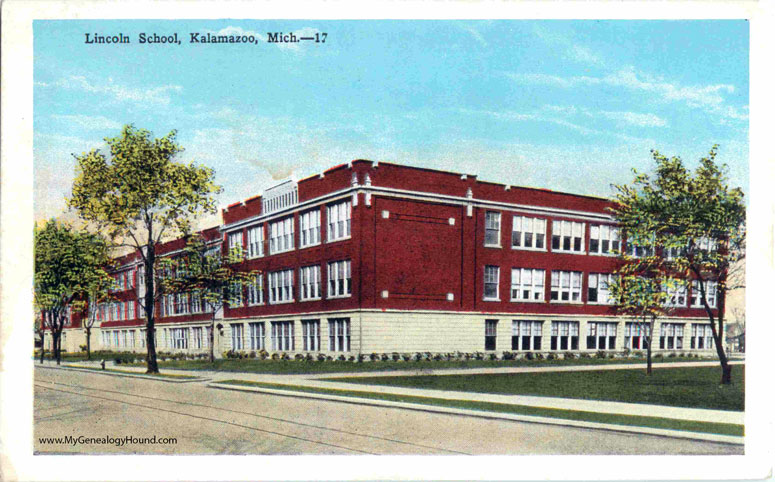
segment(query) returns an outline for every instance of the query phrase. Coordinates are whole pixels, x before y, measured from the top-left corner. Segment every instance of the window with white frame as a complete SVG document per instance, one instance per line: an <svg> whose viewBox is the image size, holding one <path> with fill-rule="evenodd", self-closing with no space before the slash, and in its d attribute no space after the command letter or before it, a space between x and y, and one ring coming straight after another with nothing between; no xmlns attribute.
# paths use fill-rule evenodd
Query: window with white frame
<svg viewBox="0 0 775 482"><path fill-rule="evenodd" d="M189 313L190 308L189 301L189 297L188 293L179 293L175 295L175 314L185 314Z"/></svg>
<svg viewBox="0 0 775 482"><path fill-rule="evenodd" d="M511 301L544 301L545 295L545 270L539 269L512 268L511 277Z"/></svg>
<svg viewBox="0 0 775 482"><path fill-rule="evenodd" d="M173 342L173 349L188 349L188 342L189 328L174 328L170 330Z"/></svg>
<svg viewBox="0 0 775 482"><path fill-rule="evenodd" d="M294 351L294 326L293 321L284 321L280 322L271 322L271 329L272 349L275 351Z"/></svg>
<svg viewBox="0 0 775 482"><path fill-rule="evenodd" d="M665 306L672 307L685 307L687 303L687 287L683 282L677 281L662 287L666 294Z"/></svg>
<svg viewBox="0 0 775 482"><path fill-rule="evenodd" d="M254 258L263 256L264 232L264 226L262 225L252 227L247 230L248 250L248 258Z"/></svg>
<svg viewBox="0 0 775 482"><path fill-rule="evenodd" d="M350 320L347 318L343 318L339 319L328 319L329 331L329 351L347 352L350 351Z"/></svg>
<svg viewBox="0 0 775 482"><path fill-rule="evenodd" d="M321 295L320 288L320 280L321 274L319 265L300 267L300 278L299 282L300 290L300 301L309 300L320 299Z"/></svg>
<svg viewBox="0 0 775 482"><path fill-rule="evenodd" d="M250 348L252 350L265 350L265 324L262 322L253 322L249 324Z"/></svg>
<svg viewBox="0 0 775 482"><path fill-rule="evenodd" d="M616 282L616 275L603 273L590 273L588 276L588 293L587 302L595 304L615 304L615 300L611 295L610 286Z"/></svg>
<svg viewBox="0 0 775 482"><path fill-rule="evenodd" d="M140 348L146 348L146 342L147 344L146 337L147 329L141 329L139 339L140 337Z"/></svg>
<svg viewBox="0 0 775 482"><path fill-rule="evenodd" d="M247 301L250 306L264 304L263 274L257 274L253 279L251 283L248 284L247 289Z"/></svg>
<svg viewBox="0 0 775 482"><path fill-rule="evenodd" d="M485 214L485 232L484 245L492 247L500 247L500 237L501 215L500 213L492 211L487 211Z"/></svg>
<svg viewBox="0 0 775 482"><path fill-rule="evenodd" d="M491 351L496 349L497 337L497 326L498 320L485 320L485 328L484 349Z"/></svg>
<svg viewBox="0 0 775 482"><path fill-rule="evenodd" d="M617 323L613 322L587 322L587 332L586 349L609 350L614 350L616 342Z"/></svg>
<svg viewBox="0 0 775 482"><path fill-rule="evenodd" d="M302 320L303 342L303 351L320 351L320 320Z"/></svg>
<svg viewBox="0 0 775 482"><path fill-rule="evenodd" d="M191 304L191 313L202 313L202 305L201 294L197 291L195 291L190 294Z"/></svg>
<svg viewBox="0 0 775 482"><path fill-rule="evenodd" d="M717 296L717 282L712 280L708 280L704 282L705 293L708 304L711 308L716 308ZM700 286L700 280L693 280L692 285L690 303L691 307L704 308Z"/></svg>
<svg viewBox="0 0 775 482"><path fill-rule="evenodd" d="M243 306L243 287L241 281L235 281L230 283L229 290L229 297L228 301L230 308L234 308Z"/></svg>
<svg viewBox="0 0 775 482"><path fill-rule="evenodd" d="M528 321L512 320L512 329L511 350L529 351L533 350L537 351L541 351L542 335L542 331L543 323L539 321Z"/></svg>
<svg viewBox="0 0 775 482"><path fill-rule="evenodd" d="M655 253L653 239L643 239L639 240L633 239L628 239L627 246L627 252L631 257L636 258L652 257Z"/></svg>
<svg viewBox="0 0 775 482"><path fill-rule="evenodd" d="M237 231L228 235L228 247L230 255L241 256L243 252L243 235L242 231Z"/></svg>
<svg viewBox="0 0 775 482"><path fill-rule="evenodd" d="M488 265L484 267L484 287L483 299L486 300L499 301L499 266L490 266Z"/></svg>
<svg viewBox="0 0 775 482"><path fill-rule="evenodd" d="M293 301L293 269L289 269L285 270L268 273L269 302L270 304L290 302Z"/></svg>
<svg viewBox="0 0 775 482"><path fill-rule="evenodd" d="M646 344L648 339L648 333L649 327L645 324L626 322L624 330L624 348L629 349L638 350L646 348Z"/></svg>
<svg viewBox="0 0 775 482"><path fill-rule="evenodd" d="M701 237L696 240L696 247L701 251L708 253L713 252L717 250L717 241L708 237Z"/></svg>
<svg viewBox="0 0 775 482"><path fill-rule="evenodd" d="M320 209L315 209L301 214L299 217L300 231L300 247L312 246L319 244L321 240L320 233Z"/></svg>
<svg viewBox="0 0 775 482"><path fill-rule="evenodd" d="M512 231L512 240L511 242L512 248L521 249L525 249L546 250L546 220L541 218L537 218L521 216L513 216Z"/></svg>
<svg viewBox="0 0 775 482"><path fill-rule="evenodd" d="M684 325L676 323L662 323L660 329L660 349L676 349L678 350L683 349L683 345Z"/></svg>
<svg viewBox="0 0 775 482"><path fill-rule="evenodd" d="M127 319L135 319L135 302L133 301L129 301L127 307Z"/></svg>
<svg viewBox="0 0 775 482"><path fill-rule="evenodd" d="M120 347L125 348L127 347L127 330L119 330Z"/></svg>
<svg viewBox="0 0 775 482"><path fill-rule="evenodd" d="M713 349L714 345L714 341L712 333L712 327L708 324L692 324L692 330L690 344L690 349Z"/></svg>
<svg viewBox="0 0 775 482"><path fill-rule="evenodd" d="M575 321L551 321L551 327L550 350L578 350L579 328L579 324Z"/></svg>
<svg viewBox="0 0 775 482"><path fill-rule="evenodd" d="M193 327L192 330L192 349L200 349L204 348L203 331L204 331L202 327Z"/></svg>
<svg viewBox="0 0 775 482"><path fill-rule="evenodd" d="M269 248L270 254L273 254L288 251L294 249L294 221L293 217L288 217L269 224Z"/></svg>
<svg viewBox="0 0 775 482"><path fill-rule="evenodd" d="M552 223L552 251L578 253L584 253L584 236L585 224L581 222L577 222L561 220L554 220Z"/></svg>
<svg viewBox="0 0 775 482"><path fill-rule="evenodd" d="M618 228L608 225L602 225L592 224L590 227L590 231L589 250L590 254L616 254L620 248L620 241Z"/></svg>
<svg viewBox="0 0 775 482"><path fill-rule="evenodd" d="M329 242L351 237L351 228L352 202L348 200L327 206L327 221L328 223L327 238Z"/></svg>
<svg viewBox="0 0 775 482"><path fill-rule="evenodd" d="M230 324L231 332L231 346L232 350L242 350L244 346L243 343L244 329L244 325L241 323L234 323Z"/></svg>
<svg viewBox="0 0 775 482"><path fill-rule="evenodd" d="M110 347L110 339L109 332L107 331L103 331L101 332L102 338L102 346L105 347Z"/></svg>
<svg viewBox="0 0 775 482"><path fill-rule="evenodd" d="M342 261L330 262L328 265L328 298L346 297L351 295L351 260L344 260Z"/></svg>
<svg viewBox="0 0 775 482"><path fill-rule="evenodd" d="M553 301L581 303L581 284L582 272L560 271L552 271L551 276L550 300Z"/></svg>
<svg viewBox="0 0 775 482"><path fill-rule="evenodd" d="M116 347L120 347L120 343L119 332L118 330L114 330L112 331L113 335L113 346Z"/></svg>

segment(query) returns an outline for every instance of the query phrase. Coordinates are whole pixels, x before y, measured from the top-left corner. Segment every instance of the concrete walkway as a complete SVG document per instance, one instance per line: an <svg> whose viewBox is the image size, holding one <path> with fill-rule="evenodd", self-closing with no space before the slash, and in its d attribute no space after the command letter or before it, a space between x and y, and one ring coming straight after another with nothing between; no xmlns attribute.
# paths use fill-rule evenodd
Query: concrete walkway
<svg viewBox="0 0 775 482"><path fill-rule="evenodd" d="M371 385L354 384L320 380L326 378L428 375L521 373L643 369L643 363L627 364L532 367L513 367L466 369L410 370L385 372L306 374L275 374L190 370L174 370L174 373L210 378L214 384L229 379L316 388L322 388L457 400L495 403L622 415L654 417L690 421L737 424L744 424L744 412L717 410L607 401L521 395L507 395ZM654 369L686 367L717 366L718 362L712 361L654 363ZM144 372L144 368L119 365L114 368L130 371ZM99 362L93 361L88 366L98 366ZM70 365L88 365L84 361ZM735 361L731 364L740 364L745 362Z"/></svg>

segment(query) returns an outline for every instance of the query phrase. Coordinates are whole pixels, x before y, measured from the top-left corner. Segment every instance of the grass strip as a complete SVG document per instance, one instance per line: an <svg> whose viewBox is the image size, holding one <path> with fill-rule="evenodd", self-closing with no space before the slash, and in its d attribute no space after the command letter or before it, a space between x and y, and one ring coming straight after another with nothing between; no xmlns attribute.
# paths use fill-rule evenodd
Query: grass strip
<svg viewBox="0 0 775 482"><path fill-rule="evenodd" d="M225 380L217 383L232 385L257 387L309 393L315 393L399 402L403 402L481 411L533 416L621 425L706 433L737 436L744 436L744 429L743 425L679 420L656 417L623 415L549 408L476 401L457 400L394 394L300 386L238 380Z"/></svg>
<svg viewBox="0 0 775 482"><path fill-rule="evenodd" d="M173 360L159 361L159 366L168 369L195 370L206 370L230 372L280 374L343 373L366 372L380 372L402 370L423 370L489 368L520 367L572 366L591 365L642 364L645 370L645 359L636 357L607 359L593 358L560 359L552 360L445 360L397 361L392 360L359 362L334 360L328 361L277 360L249 358L237 359L216 359L213 364L207 360ZM680 357L655 358L653 363L694 362L703 361L712 362L717 360L706 358ZM130 366L145 366L144 362L126 364Z"/></svg>
<svg viewBox="0 0 775 482"><path fill-rule="evenodd" d="M170 374L163 373L153 374L125 370L111 369L106 368L106 369L87 367L75 366L69 365L65 365L65 367L98 372L107 372L125 374L145 376L154 377L164 378L185 379L191 380L192 379L197 379L198 377L188 375Z"/></svg>

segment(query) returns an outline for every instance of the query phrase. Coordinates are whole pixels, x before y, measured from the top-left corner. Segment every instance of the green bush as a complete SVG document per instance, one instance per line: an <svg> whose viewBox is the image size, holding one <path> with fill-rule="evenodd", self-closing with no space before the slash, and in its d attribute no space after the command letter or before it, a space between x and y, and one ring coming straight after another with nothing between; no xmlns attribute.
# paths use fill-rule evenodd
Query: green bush
<svg viewBox="0 0 775 482"><path fill-rule="evenodd" d="M511 352L506 351L502 352L502 359L505 360L511 360L515 359L515 353Z"/></svg>
<svg viewBox="0 0 775 482"><path fill-rule="evenodd" d="M675 358L677 356L675 352L671 352L667 355L668 357L669 358Z"/></svg>
<svg viewBox="0 0 775 482"><path fill-rule="evenodd" d="M586 359L592 358L592 356L590 353L586 352L582 352L579 354L579 358Z"/></svg>
<svg viewBox="0 0 775 482"><path fill-rule="evenodd" d="M403 360L403 361L407 362L411 360L412 359L412 355L409 353L403 353L401 356Z"/></svg>
<svg viewBox="0 0 775 482"><path fill-rule="evenodd" d="M558 357L556 353L552 352L550 352L546 357L547 360L554 360L558 359Z"/></svg>
<svg viewBox="0 0 775 482"><path fill-rule="evenodd" d="M474 359L479 360L483 360L484 358L484 353L478 351L474 353Z"/></svg>
<svg viewBox="0 0 775 482"><path fill-rule="evenodd" d="M322 362L326 360L326 355L322 353L319 353L317 356L317 361Z"/></svg>
<svg viewBox="0 0 775 482"><path fill-rule="evenodd" d="M535 359L538 360L542 360L544 359L544 355L541 353L536 353L535 355Z"/></svg>
<svg viewBox="0 0 775 482"><path fill-rule="evenodd" d="M395 361L399 361L401 357L401 356L399 353L395 352L394 351L391 355L392 360Z"/></svg>
<svg viewBox="0 0 775 482"><path fill-rule="evenodd" d="M596 358L600 359L604 359L607 357L607 353L606 352L602 350L598 350L595 355Z"/></svg>
<svg viewBox="0 0 775 482"><path fill-rule="evenodd" d="M524 358L527 360L533 360L537 358L533 352L526 352Z"/></svg>
<svg viewBox="0 0 775 482"><path fill-rule="evenodd" d="M576 358L576 354L573 352L567 351L563 353L563 359L570 360L570 359L574 359Z"/></svg>

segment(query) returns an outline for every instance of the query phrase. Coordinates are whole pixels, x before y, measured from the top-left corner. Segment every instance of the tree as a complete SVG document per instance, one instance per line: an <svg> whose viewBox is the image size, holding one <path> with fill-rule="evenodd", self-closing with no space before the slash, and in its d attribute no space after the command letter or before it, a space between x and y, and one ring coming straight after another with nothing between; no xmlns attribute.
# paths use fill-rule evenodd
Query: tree
<svg viewBox="0 0 775 482"><path fill-rule="evenodd" d="M52 335L52 347L58 365L61 360L61 335L70 313L85 309L89 289L95 285L107 282L109 276L104 269L110 261L108 245L100 235L77 230L51 219L41 228L35 228L34 237L35 248L34 285L35 305L41 316L42 332L50 331Z"/></svg>
<svg viewBox="0 0 775 482"><path fill-rule="evenodd" d="M647 375L651 375L652 371L653 336L656 319L668 314L668 289L678 287L682 282L665 276L661 272L648 270L641 260L628 259L617 269L618 281L609 287L612 298L616 300L615 310L619 313L631 317L636 328L642 333L647 353Z"/></svg>
<svg viewBox="0 0 775 482"><path fill-rule="evenodd" d="M85 317L83 321L83 326L86 333L86 343L87 359L91 361L91 344L90 340L92 330L97 318L100 304L106 302L111 299L110 290L114 283L111 277L96 279L87 289L87 302L83 310Z"/></svg>
<svg viewBox="0 0 775 482"><path fill-rule="evenodd" d="M213 183L214 171L209 167L175 162L175 156L184 150L176 143L176 130L163 137L155 140L149 131L126 125L117 137L105 139L110 151L109 158L96 149L76 157L77 164L71 199L67 201L84 220L95 223L99 229L107 233L115 246L132 248L139 252L143 263L145 293L139 301L146 318L147 373L158 373L155 342L155 303L163 294L158 281L159 276L156 246L165 236L173 236L189 232L192 221L197 215L216 212L214 196L222 189Z"/></svg>
<svg viewBox="0 0 775 482"><path fill-rule="evenodd" d="M741 266L745 248L745 208L742 191L738 188L729 188L724 166L716 165L717 146L713 145L708 156L701 159L698 167L692 173L678 157L667 158L656 151L651 151L656 167L653 176L636 172L632 185L616 185L615 206L612 210L620 225L623 237L638 242L649 239L659 254L660 270L693 283L709 321L722 371L721 384L731 383L731 368L723 348L725 302L727 292L735 287L732 274L736 266ZM712 301L715 294L717 303L714 309Z"/></svg>
<svg viewBox="0 0 775 482"><path fill-rule="evenodd" d="M231 249L224 258L214 244L209 242L201 235L187 236L186 245L179 255L162 259L160 265L166 274L161 281L165 293L180 294L193 297L207 307L207 311L212 312L211 325L208 334L211 364L215 360L214 349L214 335L216 314L227 303L236 304L243 299L243 288L255 282L259 272L246 270L241 265L244 261L244 255L241 249Z"/></svg>

